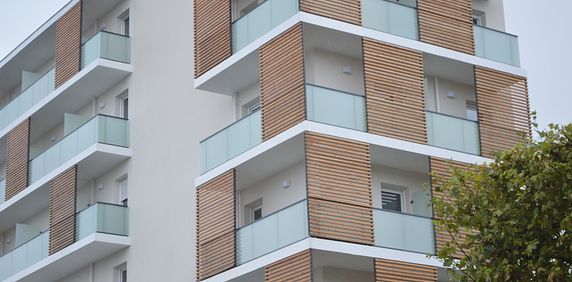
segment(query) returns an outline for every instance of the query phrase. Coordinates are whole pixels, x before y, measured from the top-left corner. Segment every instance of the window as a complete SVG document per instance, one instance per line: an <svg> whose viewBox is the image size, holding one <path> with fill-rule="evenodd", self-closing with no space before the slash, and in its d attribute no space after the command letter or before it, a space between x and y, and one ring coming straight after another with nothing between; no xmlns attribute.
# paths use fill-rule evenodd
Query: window
<svg viewBox="0 0 572 282"><path fill-rule="evenodd" d="M403 191L407 188L396 185L381 183L381 189L382 209L387 210L398 212L404 212L404 195Z"/></svg>
<svg viewBox="0 0 572 282"><path fill-rule="evenodd" d="M130 35L130 26L129 9L120 15L119 18L121 20L122 32L123 35L128 36Z"/></svg>
<svg viewBox="0 0 572 282"><path fill-rule="evenodd" d="M251 216L251 222L257 221L258 220L262 218L262 205L261 205L259 206L258 206L251 208L251 213L250 218Z"/></svg>
<svg viewBox="0 0 572 282"><path fill-rule="evenodd" d="M259 199L254 201L246 205L244 210L245 212L245 224L248 224L256 221L261 219L263 216L263 205L262 198Z"/></svg>
<svg viewBox="0 0 572 282"><path fill-rule="evenodd" d="M117 96L118 102L117 101L118 106L117 107L118 111L118 115L123 118L128 119L129 115L129 105L128 92L126 91L121 94Z"/></svg>
<svg viewBox="0 0 572 282"><path fill-rule="evenodd" d="M120 204L124 206L128 206L128 179L126 176L118 180L119 201Z"/></svg>
<svg viewBox="0 0 572 282"><path fill-rule="evenodd" d="M117 281L120 282L127 282L127 266L125 263L121 265L117 267L116 266L117 274Z"/></svg>
<svg viewBox="0 0 572 282"><path fill-rule="evenodd" d="M474 25L485 26L485 13L481 11L473 10L472 17L473 23Z"/></svg>
<svg viewBox="0 0 572 282"><path fill-rule="evenodd" d="M466 103L466 118L470 120L477 121L478 119L477 109L477 105L475 101L467 100Z"/></svg>
<svg viewBox="0 0 572 282"><path fill-rule="evenodd" d="M255 98L249 102L243 105L243 117L247 116L261 109L260 99L259 98Z"/></svg>

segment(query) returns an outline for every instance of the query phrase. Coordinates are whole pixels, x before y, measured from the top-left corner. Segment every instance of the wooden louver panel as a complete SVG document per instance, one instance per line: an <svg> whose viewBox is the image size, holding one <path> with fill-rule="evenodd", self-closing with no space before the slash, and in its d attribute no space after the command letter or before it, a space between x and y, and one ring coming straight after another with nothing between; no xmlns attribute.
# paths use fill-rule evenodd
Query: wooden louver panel
<svg viewBox="0 0 572 282"><path fill-rule="evenodd" d="M82 1L80 1L56 22L56 41L55 64L55 87L59 87L80 71L81 65L81 60L80 56L81 48L81 32L82 10Z"/></svg>
<svg viewBox="0 0 572 282"><path fill-rule="evenodd" d="M491 157L498 151L508 150L518 143L523 141L523 137L531 135L531 126L527 82L525 78L481 67L475 67L476 87L481 147L482 156Z"/></svg>
<svg viewBox="0 0 572 282"><path fill-rule="evenodd" d="M361 25L361 0L300 0L300 7L301 11L342 21L357 25Z"/></svg>
<svg viewBox="0 0 572 282"><path fill-rule="evenodd" d="M6 139L6 175L5 200L8 200L25 189L28 185L29 165L28 159L29 157L29 145L30 119L28 118L8 133Z"/></svg>
<svg viewBox="0 0 572 282"><path fill-rule="evenodd" d="M366 103L368 122L368 129L369 133L425 144L427 143L427 128L426 121L423 74L423 60L421 52L401 48L368 39L363 39Z"/></svg>
<svg viewBox="0 0 572 282"><path fill-rule="evenodd" d="M260 77L262 120L262 135L264 141L269 139L305 120L304 62L302 39L302 25L298 24L271 41L260 48Z"/></svg>
<svg viewBox="0 0 572 282"><path fill-rule="evenodd" d="M379 259L375 258L375 270L376 282L436 282L438 278L437 268L435 267L417 264L408 263L399 261Z"/></svg>
<svg viewBox="0 0 572 282"><path fill-rule="evenodd" d="M421 41L454 50L470 54L474 54L474 40L472 16L472 0L418 0L419 33Z"/></svg>
<svg viewBox="0 0 572 282"><path fill-rule="evenodd" d="M307 132L305 136L306 140L306 162L310 236L370 245L373 244L373 224L371 186L371 169L369 144Z"/></svg>
<svg viewBox="0 0 572 282"><path fill-rule="evenodd" d="M194 54L195 62L195 78L200 76L232 55L231 30L231 19L230 0L194 0L194 44L195 50Z"/></svg>
<svg viewBox="0 0 572 282"><path fill-rule="evenodd" d="M200 186L197 191L197 219L196 223L197 241L197 279L202 280L222 272L230 268L234 267L235 261L235 195L235 171L231 170Z"/></svg>
<svg viewBox="0 0 572 282"><path fill-rule="evenodd" d="M308 282L312 281L311 250L306 250L281 260L270 265L265 268L265 282L295 281L300 282Z"/></svg>
<svg viewBox="0 0 572 282"><path fill-rule="evenodd" d="M77 166L73 166L54 178L50 183L49 223L50 227L49 246L49 254L51 255L71 245L75 242L76 232L76 202L77 170Z"/></svg>

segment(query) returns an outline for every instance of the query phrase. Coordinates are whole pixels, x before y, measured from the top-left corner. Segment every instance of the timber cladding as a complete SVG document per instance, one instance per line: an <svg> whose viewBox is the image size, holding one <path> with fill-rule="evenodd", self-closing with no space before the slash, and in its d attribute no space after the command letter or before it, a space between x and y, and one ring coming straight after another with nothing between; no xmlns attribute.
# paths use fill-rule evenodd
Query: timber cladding
<svg viewBox="0 0 572 282"><path fill-rule="evenodd" d="M64 15L57 21L56 26L55 71L55 86L56 88L60 86L80 71L81 65L81 33L82 11L82 0L75 5Z"/></svg>
<svg viewBox="0 0 572 282"><path fill-rule="evenodd" d="M260 78L261 100L262 122L262 134L264 142L269 139L305 120L305 98L304 75L304 56L302 32L302 25L298 24L266 44L260 48Z"/></svg>
<svg viewBox="0 0 572 282"><path fill-rule="evenodd" d="M13 129L7 134L6 141L6 177L5 200L8 200L28 187L29 163L29 149L30 127L30 119L28 118Z"/></svg>
<svg viewBox="0 0 572 282"><path fill-rule="evenodd" d="M310 236L369 245L373 245L373 223L371 185L371 168L369 144L308 132L305 133L306 152L306 162L307 184Z"/></svg>
<svg viewBox="0 0 572 282"><path fill-rule="evenodd" d="M491 157L498 151L508 150L518 143L523 141L523 137L531 137L531 128L530 113L527 84L526 78L521 77L482 67L475 67L475 74L478 112L481 147L482 156Z"/></svg>
<svg viewBox="0 0 572 282"><path fill-rule="evenodd" d="M434 282L438 281L438 273L436 267L391 260L379 259L375 258L375 272L376 282Z"/></svg>
<svg viewBox="0 0 572 282"><path fill-rule="evenodd" d="M196 0L194 3L194 44L195 74L195 78L200 76L232 55L231 28L231 5L230 0Z"/></svg>
<svg viewBox="0 0 572 282"><path fill-rule="evenodd" d="M296 281L303 282L312 282L312 275L311 252L310 250L306 250L288 257L265 267L265 281L268 282Z"/></svg>
<svg viewBox="0 0 572 282"><path fill-rule="evenodd" d="M50 181L49 216L50 233L49 240L49 254L51 255L71 245L75 242L76 232L76 216L77 172L77 166L73 166L60 174Z"/></svg>
<svg viewBox="0 0 572 282"><path fill-rule="evenodd" d="M357 25L361 25L361 0L300 0L300 10L304 12L312 13L317 15L351 23Z"/></svg>
<svg viewBox="0 0 572 282"><path fill-rule="evenodd" d="M235 170L230 170L197 188L197 219L196 223L197 241L197 279L202 280L227 270L235 266L235 185Z"/></svg>
<svg viewBox="0 0 572 282"><path fill-rule="evenodd" d="M423 62L422 53L417 51L406 49L364 38L363 41L366 106L368 121L368 133L425 144L427 143L427 129L425 108Z"/></svg>
<svg viewBox="0 0 572 282"><path fill-rule="evenodd" d="M474 53L474 38L472 16L472 0L417 0L418 9L419 29L420 41L473 55Z"/></svg>

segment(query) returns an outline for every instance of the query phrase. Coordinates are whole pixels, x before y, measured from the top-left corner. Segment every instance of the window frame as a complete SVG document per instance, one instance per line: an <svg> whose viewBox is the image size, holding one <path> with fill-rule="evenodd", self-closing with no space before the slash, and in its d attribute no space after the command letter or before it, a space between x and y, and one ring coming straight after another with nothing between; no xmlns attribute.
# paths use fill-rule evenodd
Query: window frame
<svg viewBox="0 0 572 282"><path fill-rule="evenodd" d="M406 198L406 193L407 187L386 183L381 183L381 189L380 193L381 203L381 209L384 210L396 212L401 213L407 213L406 205L405 204L407 203ZM383 206L383 194L384 192L399 195L400 199L400 206L401 210L399 211L389 209L385 209ZM391 187L395 187L397 189L391 189ZM390 186L389 188L386 186Z"/></svg>

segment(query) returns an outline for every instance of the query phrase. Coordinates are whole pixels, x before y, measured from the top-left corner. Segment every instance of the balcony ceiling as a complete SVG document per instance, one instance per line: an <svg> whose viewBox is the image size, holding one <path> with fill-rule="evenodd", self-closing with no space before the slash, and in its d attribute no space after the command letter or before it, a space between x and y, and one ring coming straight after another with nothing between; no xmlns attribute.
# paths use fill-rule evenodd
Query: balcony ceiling
<svg viewBox="0 0 572 282"><path fill-rule="evenodd" d="M423 58L424 60L424 69L425 75L436 76L447 80L464 84L474 86L474 76L473 65L437 56L429 54L424 54Z"/></svg>
<svg viewBox="0 0 572 282"><path fill-rule="evenodd" d="M386 166L399 169L427 174L429 173L429 160L427 156L399 150L383 147L371 145L371 160L374 165Z"/></svg>
<svg viewBox="0 0 572 282"><path fill-rule="evenodd" d="M312 49L318 49L362 60L362 50L361 37L331 29L316 26L308 24L304 24L304 47L306 52Z"/></svg>

